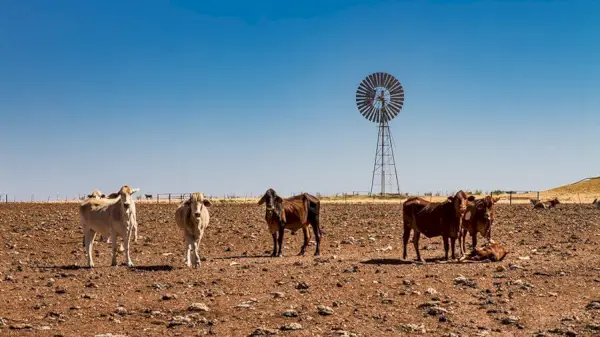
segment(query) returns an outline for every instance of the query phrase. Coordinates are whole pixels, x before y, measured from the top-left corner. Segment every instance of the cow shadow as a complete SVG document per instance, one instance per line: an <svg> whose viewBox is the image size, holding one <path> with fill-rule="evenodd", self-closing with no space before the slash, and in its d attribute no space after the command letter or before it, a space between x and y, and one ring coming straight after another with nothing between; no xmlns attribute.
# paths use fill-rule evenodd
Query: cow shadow
<svg viewBox="0 0 600 337"><path fill-rule="evenodd" d="M379 265L422 265L435 263L440 264L454 264L461 263L457 260L449 260L447 261L440 257L441 258L426 258L424 262L413 260L407 260L396 258L378 258L362 261L360 262L364 264Z"/></svg>
<svg viewBox="0 0 600 337"><path fill-rule="evenodd" d="M148 272L167 271L171 271L175 269L176 268L170 265L150 265L146 266L133 266L128 268L133 271Z"/></svg>
<svg viewBox="0 0 600 337"><path fill-rule="evenodd" d="M243 259L249 259L258 258L256 259L263 258L271 258L271 255L269 254L265 255L243 255L235 256L221 257L217 257L210 259L213 260L224 260Z"/></svg>
<svg viewBox="0 0 600 337"><path fill-rule="evenodd" d="M53 265L55 266L36 266L36 268L46 270L75 270L90 269L90 267L88 266L74 265L61 265L63 266L57 265Z"/></svg>

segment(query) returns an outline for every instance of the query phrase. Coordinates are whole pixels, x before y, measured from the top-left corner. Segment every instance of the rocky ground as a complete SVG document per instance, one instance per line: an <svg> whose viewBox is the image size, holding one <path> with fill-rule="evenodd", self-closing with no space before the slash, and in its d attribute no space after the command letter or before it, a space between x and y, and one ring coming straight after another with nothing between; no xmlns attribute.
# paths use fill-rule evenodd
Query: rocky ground
<svg viewBox="0 0 600 337"><path fill-rule="evenodd" d="M302 234L286 235L283 258L270 258L271 240L263 220L264 208L253 205L221 205L211 208L211 222L201 246L202 266L196 270L184 267L184 248L182 238L174 223L175 204L139 204L138 212L140 240L133 245L132 258L137 267L110 267L110 244L96 242L94 247L96 268L87 270L76 204L0 204L0 335L63 336L191 336L200 335L237 336L263 335L296 336L389 336L412 335L451 336L600 336L600 211L589 205L559 205L557 209L534 211L530 205L499 205L492 237L511 251L506 259L498 263L438 263L434 259L443 256L441 238L422 239L422 252L429 262L423 265L402 260L400 204L330 204L322 206L323 240L321 257L313 258L314 245L310 246L306 257L296 257L302 242ZM416 256L410 245L409 258Z"/></svg>

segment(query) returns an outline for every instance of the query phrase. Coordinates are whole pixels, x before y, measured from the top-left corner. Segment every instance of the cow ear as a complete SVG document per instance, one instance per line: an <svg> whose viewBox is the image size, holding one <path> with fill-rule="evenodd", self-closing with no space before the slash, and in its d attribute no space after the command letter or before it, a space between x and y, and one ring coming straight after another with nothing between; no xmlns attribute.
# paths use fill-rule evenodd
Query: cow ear
<svg viewBox="0 0 600 337"><path fill-rule="evenodd" d="M211 201L207 199L205 199L204 198L203 203L206 207L211 207L212 205Z"/></svg>
<svg viewBox="0 0 600 337"><path fill-rule="evenodd" d="M466 199L469 201L474 201L475 199L475 197L471 195L472 196L470 196Z"/></svg>
<svg viewBox="0 0 600 337"><path fill-rule="evenodd" d="M264 204L265 200L267 196L266 192L258 202L259 207L260 205Z"/></svg>
<svg viewBox="0 0 600 337"><path fill-rule="evenodd" d="M448 196L448 198L446 198L450 201L453 201L454 200L454 196Z"/></svg>

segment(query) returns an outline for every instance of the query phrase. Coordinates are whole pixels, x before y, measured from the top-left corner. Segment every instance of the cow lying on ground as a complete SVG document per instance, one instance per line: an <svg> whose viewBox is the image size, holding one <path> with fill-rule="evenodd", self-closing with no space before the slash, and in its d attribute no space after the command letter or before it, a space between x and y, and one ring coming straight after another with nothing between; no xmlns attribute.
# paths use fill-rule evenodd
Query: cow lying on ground
<svg viewBox="0 0 600 337"><path fill-rule="evenodd" d="M553 198L553 199L543 202L537 199L535 203L532 201L534 210L535 209L546 209L553 208L560 203L557 197Z"/></svg>
<svg viewBox="0 0 600 337"><path fill-rule="evenodd" d="M599 209L600 209L600 199L596 199L591 203L594 205Z"/></svg>
<svg viewBox="0 0 600 337"><path fill-rule="evenodd" d="M131 233L135 223L135 202L131 195L140 190L124 185L118 192L113 194L114 198L93 199L89 199L80 204L79 210L81 223L84 235L83 240L87 256L88 264L92 268L94 265L92 255L92 250L94 239L97 232L107 237L110 233L112 244L112 266L117 266L117 237L121 237L123 240L127 266L134 266L130 256L129 242Z"/></svg>
<svg viewBox="0 0 600 337"><path fill-rule="evenodd" d="M209 224L210 217L208 209L213 204L207 199L205 199L203 193L192 193L188 199L180 204L176 210L175 215L176 224L183 233L183 237L186 244L186 266L196 268L200 265L199 246L205 231ZM193 249L193 254L191 254Z"/></svg>
<svg viewBox="0 0 600 337"><path fill-rule="evenodd" d="M488 242L481 247L474 249L467 255L461 256L460 261L466 260L475 261L485 261L498 262L503 260L508 253L502 246L497 243L493 242Z"/></svg>
<svg viewBox="0 0 600 337"><path fill-rule="evenodd" d="M461 190L443 202L430 202L418 197L412 197L407 199L404 203L402 208L404 225L403 242L403 259L407 259L407 246L409 239L411 230L414 230L413 242L418 261L424 261L421 257L419 247L419 241L421 233L428 238L442 236L445 253L445 259L448 260L449 241L450 241L452 250L452 259L455 259L455 242L459 235L460 223L460 219L466 210L467 200L467 194Z"/></svg>
<svg viewBox="0 0 600 337"><path fill-rule="evenodd" d="M472 238L472 251L477 247L477 236L478 232L482 236L490 243L491 237L491 229L494 219L494 204L501 199L499 198L492 198L490 195L476 201L474 196L469 196L466 210L462 218L459 240L459 244L461 256L465 255L466 249L466 236L468 232Z"/></svg>
<svg viewBox="0 0 600 337"><path fill-rule="evenodd" d="M282 198L270 187L259 201L258 205L266 204L266 209L265 218L273 240L273 250L271 256L282 256L283 235L285 229L290 230L293 234L298 230L302 229L304 236L304 243L298 255L304 255L309 243L310 235L308 229L308 225L312 226L316 242L315 256L320 255L320 251L321 233L319 220L320 214L320 203L319 199L312 195L305 193L285 199Z"/></svg>

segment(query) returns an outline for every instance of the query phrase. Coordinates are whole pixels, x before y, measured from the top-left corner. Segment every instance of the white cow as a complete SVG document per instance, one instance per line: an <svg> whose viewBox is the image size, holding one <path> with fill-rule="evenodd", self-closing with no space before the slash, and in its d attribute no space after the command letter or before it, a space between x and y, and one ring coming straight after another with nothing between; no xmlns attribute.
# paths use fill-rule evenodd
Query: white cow
<svg viewBox="0 0 600 337"><path fill-rule="evenodd" d="M176 210L175 215L176 223L183 233L185 244L186 242L186 266L197 268L200 264L200 257L198 251L200 242L209 223L210 218L208 208L213 204L207 199L205 199L203 193L193 193L188 200L181 203ZM194 252L190 258L192 248Z"/></svg>
<svg viewBox="0 0 600 337"><path fill-rule="evenodd" d="M86 251L89 266L94 267L92 256L92 248L96 232L106 237L110 234L112 244L112 266L117 266L117 237L121 237L123 240L127 266L133 266L130 255L129 244L131 233L136 222L135 205L135 201L131 196L140 189L134 189L125 184L118 192L111 195L114 198L90 199L83 202L80 206L80 219L84 236L84 244Z"/></svg>
<svg viewBox="0 0 600 337"><path fill-rule="evenodd" d="M87 195L87 198L92 199L101 199L106 197L105 194L100 191L96 189L92 191L92 193Z"/></svg>

